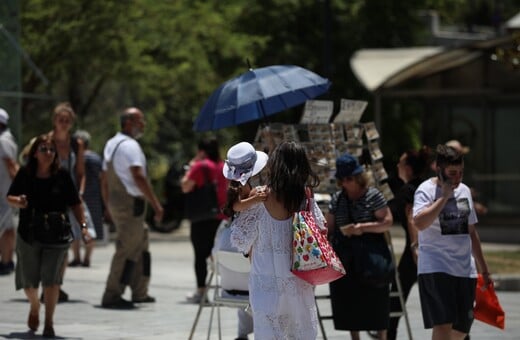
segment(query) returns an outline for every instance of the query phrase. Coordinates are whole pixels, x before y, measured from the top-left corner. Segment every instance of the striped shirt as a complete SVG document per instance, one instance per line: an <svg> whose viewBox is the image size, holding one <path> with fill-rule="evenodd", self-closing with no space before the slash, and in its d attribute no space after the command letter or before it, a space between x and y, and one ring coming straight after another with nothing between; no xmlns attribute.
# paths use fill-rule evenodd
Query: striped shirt
<svg viewBox="0 0 520 340"><path fill-rule="evenodd" d="M387 206L387 202L382 193L374 187L369 187L366 193L356 201L349 200L346 194L343 190L334 193L329 204L329 211L335 218L335 229L339 231L339 227L351 223L355 223L376 221L375 212Z"/></svg>

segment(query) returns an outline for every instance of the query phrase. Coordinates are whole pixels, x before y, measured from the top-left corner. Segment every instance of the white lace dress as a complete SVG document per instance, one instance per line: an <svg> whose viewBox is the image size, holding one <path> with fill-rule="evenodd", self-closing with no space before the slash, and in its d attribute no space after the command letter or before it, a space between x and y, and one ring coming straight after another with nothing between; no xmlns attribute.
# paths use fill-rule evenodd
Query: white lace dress
<svg viewBox="0 0 520 340"><path fill-rule="evenodd" d="M272 217L263 204L258 204L241 213L233 223L231 239L232 244L244 252L252 252L252 264L249 281L250 302L253 311L254 329L255 340L279 340L292 339L297 340L316 339L318 322L315 304L313 286L295 276L291 273L292 239L292 217L285 220L277 220ZM312 208L322 228L324 227L324 218L318 206L314 202Z"/></svg>

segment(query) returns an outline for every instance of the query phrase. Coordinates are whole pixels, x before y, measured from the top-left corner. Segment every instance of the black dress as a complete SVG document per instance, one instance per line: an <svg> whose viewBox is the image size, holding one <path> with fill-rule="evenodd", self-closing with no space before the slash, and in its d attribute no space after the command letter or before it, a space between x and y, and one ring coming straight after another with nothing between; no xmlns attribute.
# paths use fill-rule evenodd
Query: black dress
<svg viewBox="0 0 520 340"><path fill-rule="evenodd" d="M329 286L330 290L334 327L338 330L358 331L363 330L387 330L389 319L389 285L379 288L361 283L356 278L349 274L349 264L342 260L348 274L338 280L331 282ZM365 195L356 201L350 201L344 192L340 191L333 195L329 208L330 213L335 216L335 225L333 245L339 255L352 253L351 242L355 237L363 238L363 242L385 242L384 234L374 233L366 233L359 236L346 237L341 234L338 227L351 223L367 222L376 220L375 211L385 207L387 203L383 195L376 188L369 188Z"/></svg>

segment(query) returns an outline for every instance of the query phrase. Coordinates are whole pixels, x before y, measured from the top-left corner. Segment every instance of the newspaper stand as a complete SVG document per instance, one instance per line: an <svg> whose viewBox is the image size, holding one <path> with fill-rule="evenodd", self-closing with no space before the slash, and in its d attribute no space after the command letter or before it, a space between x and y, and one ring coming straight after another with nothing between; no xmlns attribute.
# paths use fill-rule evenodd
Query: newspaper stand
<svg viewBox="0 0 520 340"><path fill-rule="evenodd" d="M335 161L337 157L347 152L357 157L369 175L370 185L379 189L389 202L394 196L387 182L388 175L382 163L383 155L379 146L380 136L374 122L360 123L359 120L366 106L366 102L342 99L341 108L333 123L329 123L332 112L332 102L326 101L307 101L302 119L300 124L290 124L274 123L259 127L255 138L254 145L256 149L268 152L283 141L293 141L301 143L305 149L313 170L320 179L320 185L314 189L320 209L326 210L330 199L330 194L338 190L334 176L335 172ZM392 317L404 315L409 338L412 339L411 329L402 293L400 281L396 270L397 293L390 296L399 297L401 311L390 315ZM318 314L319 323L323 338L327 339L322 320L332 319L332 315L321 315L318 300L330 299L330 295L318 295L315 297ZM395 265L397 266L389 231L385 236Z"/></svg>

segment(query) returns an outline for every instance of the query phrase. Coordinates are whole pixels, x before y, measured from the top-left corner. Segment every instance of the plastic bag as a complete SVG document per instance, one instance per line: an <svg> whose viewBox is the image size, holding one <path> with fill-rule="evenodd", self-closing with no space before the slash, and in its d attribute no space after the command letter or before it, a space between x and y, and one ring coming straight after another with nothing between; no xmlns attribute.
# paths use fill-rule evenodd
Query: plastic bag
<svg viewBox="0 0 520 340"><path fill-rule="evenodd" d="M475 297L474 318L478 320L501 329L505 329L505 313L498 300L493 284L489 284L486 288L482 275L478 274L477 285Z"/></svg>

